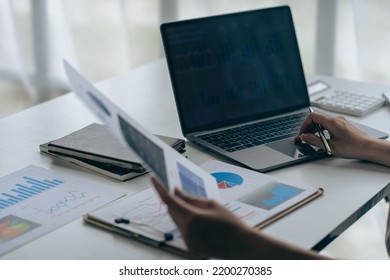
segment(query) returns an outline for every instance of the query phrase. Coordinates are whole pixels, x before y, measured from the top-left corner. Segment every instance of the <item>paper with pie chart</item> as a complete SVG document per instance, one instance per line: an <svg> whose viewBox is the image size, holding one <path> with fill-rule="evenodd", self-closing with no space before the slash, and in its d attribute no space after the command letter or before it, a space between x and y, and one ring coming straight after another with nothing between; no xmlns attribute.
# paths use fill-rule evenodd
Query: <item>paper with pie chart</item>
<svg viewBox="0 0 390 280"><path fill-rule="evenodd" d="M243 182L243 177L235 173L229 172L216 172L211 174L213 176L217 179L218 187L220 189L226 189L233 188L237 186L240 186Z"/></svg>
<svg viewBox="0 0 390 280"><path fill-rule="evenodd" d="M212 175L216 179L221 198L223 199L226 207L236 214L243 220L250 225L254 226L286 210L317 193L318 189L307 186L298 186L293 184L265 174L215 160L209 160L200 166Z"/></svg>

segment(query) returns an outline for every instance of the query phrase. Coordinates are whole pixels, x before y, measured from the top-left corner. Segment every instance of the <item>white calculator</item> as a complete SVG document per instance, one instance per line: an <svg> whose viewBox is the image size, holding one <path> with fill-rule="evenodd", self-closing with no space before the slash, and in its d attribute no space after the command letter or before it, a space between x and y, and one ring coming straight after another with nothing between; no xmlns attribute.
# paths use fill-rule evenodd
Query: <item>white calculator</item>
<svg viewBox="0 0 390 280"><path fill-rule="evenodd" d="M315 82L308 85L308 89L312 105L323 109L335 112L347 114L355 116L362 116L384 105L386 100L383 96L377 95L379 96L367 95L353 91L341 90L335 89L329 90L330 86L322 81L319 80ZM322 92L324 94L316 94ZM324 92L326 89L326 93Z"/></svg>

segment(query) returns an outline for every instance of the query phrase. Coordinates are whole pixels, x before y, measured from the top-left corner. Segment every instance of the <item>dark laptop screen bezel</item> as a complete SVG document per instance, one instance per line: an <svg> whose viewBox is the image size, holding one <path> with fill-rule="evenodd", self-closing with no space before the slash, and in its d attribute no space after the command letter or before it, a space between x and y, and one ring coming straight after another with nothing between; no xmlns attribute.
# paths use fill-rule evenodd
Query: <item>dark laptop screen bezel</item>
<svg viewBox="0 0 390 280"><path fill-rule="evenodd" d="M217 129L232 125L253 121L259 119L286 113L301 109L310 106L310 102L302 63L290 8L287 6L282 6L280 7L270 8L243 12L220 15L200 18L173 22L167 23L163 23L160 27L165 54L177 108L182 131L184 135L195 132ZM186 121L184 114L181 94L182 95L187 93L179 91L175 68L173 64L173 56L170 45L168 33L170 28L174 28L191 24L191 25L207 21L223 20L230 17L244 17L247 15L253 16L255 14L260 17L265 15L266 13L276 17L280 16L287 17L289 28L291 29L293 53L298 57L294 58L299 62L296 66L297 75L300 77L300 81L295 81L300 87L299 98L302 99L302 102L293 106L286 105L285 108L265 113L259 113L246 116L239 118L216 122L203 125L190 127Z"/></svg>

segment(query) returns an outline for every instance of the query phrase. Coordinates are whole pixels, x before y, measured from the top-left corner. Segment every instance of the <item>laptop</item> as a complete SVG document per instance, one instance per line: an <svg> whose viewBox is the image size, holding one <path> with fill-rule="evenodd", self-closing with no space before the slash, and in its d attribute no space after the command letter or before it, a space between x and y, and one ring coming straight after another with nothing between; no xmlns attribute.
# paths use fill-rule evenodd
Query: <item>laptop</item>
<svg viewBox="0 0 390 280"><path fill-rule="evenodd" d="M263 172L289 165L327 156L323 150L303 143L294 143L293 136L298 133L301 123L309 113L310 102L291 12L288 6L277 7L188 20L161 24L161 33L167 62L183 135L190 141L246 167ZM379 138L386 138L387 134L365 127L360 127L369 134Z"/></svg>

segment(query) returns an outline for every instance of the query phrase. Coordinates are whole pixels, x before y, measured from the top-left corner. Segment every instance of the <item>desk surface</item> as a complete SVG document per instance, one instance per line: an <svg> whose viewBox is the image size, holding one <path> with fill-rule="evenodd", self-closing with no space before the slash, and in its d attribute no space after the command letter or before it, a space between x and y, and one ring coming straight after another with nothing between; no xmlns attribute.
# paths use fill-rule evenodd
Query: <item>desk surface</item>
<svg viewBox="0 0 390 280"><path fill-rule="evenodd" d="M300 184L319 186L325 188L325 195L292 213L264 229L265 233L305 248L320 250L387 194L390 190L384 187L390 182L390 168L360 161L328 158L285 168L267 173ZM39 153L39 144L64 136L97 120L72 93L71 93L0 120L0 128L2 132L0 139L0 177L31 164L57 171L86 178L105 185L118 187L130 192L137 192L149 186L149 174L126 182L119 182L49 157ZM80 218L0 257L2 259L177 259L177 256L124 237L110 233L86 224ZM97 84L100 89L134 118L154 133L182 138L178 118L165 61L160 60ZM385 131L389 132L390 107L384 107L362 118L350 118ZM187 154L190 160L199 164L213 157L209 154L188 144ZM383 90L389 90L390 86L362 84L366 93L378 94ZM336 82L342 85L347 82L324 77L320 77L329 83ZM319 77L314 75L308 75L308 82Z"/></svg>

